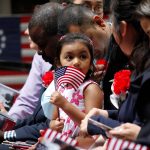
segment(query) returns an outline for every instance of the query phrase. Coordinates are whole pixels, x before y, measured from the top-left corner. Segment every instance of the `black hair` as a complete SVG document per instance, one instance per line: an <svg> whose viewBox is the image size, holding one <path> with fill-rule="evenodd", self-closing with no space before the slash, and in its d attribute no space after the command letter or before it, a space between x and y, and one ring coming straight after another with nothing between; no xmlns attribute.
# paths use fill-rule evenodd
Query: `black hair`
<svg viewBox="0 0 150 150"><path fill-rule="evenodd" d="M61 4L53 2L49 2L42 5L38 5L34 10L33 14L29 22L28 28L29 30L29 34L33 42L37 44L40 50L41 50L39 54L42 55L42 56L44 60L53 64L53 54L55 53L54 50L56 49L57 41L58 40L53 40L53 42L51 41L57 34L58 29L57 27L58 17L61 12L63 8L63 7Z"/></svg>
<svg viewBox="0 0 150 150"><path fill-rule="evenodd" d="M70 4L71 2L71 5L73 0L51 0L51 2L53 2L62 3L60 4L65 3Z"/></svg>
<svg viewBox="0 0 150 150"><path fill-rule="evenodd" d="M150 18L150 0L142 0L140 4L138 6L136 10L136 16L135 17L141 18L142 17L146 17Z"/></svg>
<svg viewBox="0 0 150 150"><path fill-rule="evenodd" d="M81 27L83 25L90 25L94 23L93 16L95 15L90 9L85 7L86 6L78 5L70 5L66 7L62 12L58 21L58 31L60 35L64 35L69 32L69 26L72 25L76 25Z"/></svg>
<svg viewBox="0 0 150 150"><path fill-rule="evenodd" d="M35 10L32 16L28 26L29 30L29 33L32 40L39 45L39 47L43 48L46 44L50 36L56 35L57 33L57 26L58 16L62 9L63 9L61 5L57 3L51 2L40 5L35 9ZM39 27L39 34L35 34L31 32L34 28L38 29Z"/></svg>
<svg viewBox="0 0 150 150"><path fill-rule="evenodd" d="M76 41L78 41L86 45L86 46L89 50L91 57L91 67L93 68L89 68L93 70L90 70L89 69L88 76L89 77L91 77L93 71L94 68L95 70L93 63L93 57L94 59L93 53L94 49L93 44L90 38L85 35L81 33L69 33L65 35L61 37L61 38L58 43L55 57L56 61L56 63L57 65L59 61L60 63L60 55L62 48L64 45L64 44L68 44L72 43Z"/></svg>
<svg viewBox="0 0 150 150"><path fill-rule="evenodd" d="M125 21L132 24L139 33L139 29L141 29L140 27L140 23L134 18L136 7L137 9L137 6L140 2L140 0L113 0L111 6L111 10L114 21L114 25L116 29L116 30L119 34L119 28L120 22L124 20Z"/></svg>
<svg viewBox="0 0 150 150"><path fill-rule="evenodd" d="M150 65L150 63L148 60L150 55L149 49L148 46L148 38L142 29L140 25L140 22L133 16L135 16L135 12L137 8L141 1L142 0L113 0L112 3L111 8L114 21L114 25L118 33L120 32L119 29L120 22L123 21L123 20L132 25L137 32L138 33L138 37L136 42L134 46L134 48L130 57L131 57L130 59L131 63L136 70L137 75L139 73L140 73ZM146 59L147 61L145 61Z"/></svg>

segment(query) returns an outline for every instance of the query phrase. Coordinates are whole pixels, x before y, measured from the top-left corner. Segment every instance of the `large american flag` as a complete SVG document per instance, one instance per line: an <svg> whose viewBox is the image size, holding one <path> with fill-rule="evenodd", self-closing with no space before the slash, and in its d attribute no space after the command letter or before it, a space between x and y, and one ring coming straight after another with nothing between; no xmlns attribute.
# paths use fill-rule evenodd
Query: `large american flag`
<svg viewBox="0 0 150 150"><path fill-rule="evenodd" d="M56 90L61 84L66 83L67 83L72 86L75 90L79 88L78 87L82 84L80 83L83 83L83 81L85 77L85 76L82 72L75 68L70 66L64 66L62 67L61 67L55 70L55 82Z"/></svg>
<svg viewBox="0 0 150 150"><path fill-rule="evenodd" d="M28 25L29 19L30 21L30 16L13 16L8 17L0 17L0 62L1 60L8 61L15 61L23 63L31 63L34 53L35 55L35 50L30 49L29 46L28 36L25 35L24 32ZM0 82L9 86L16 89L20 89L23 85L27 77L28 73L28 72L25 71L23 72L16 70L12 71L8 70L0 70Z"/></svg>

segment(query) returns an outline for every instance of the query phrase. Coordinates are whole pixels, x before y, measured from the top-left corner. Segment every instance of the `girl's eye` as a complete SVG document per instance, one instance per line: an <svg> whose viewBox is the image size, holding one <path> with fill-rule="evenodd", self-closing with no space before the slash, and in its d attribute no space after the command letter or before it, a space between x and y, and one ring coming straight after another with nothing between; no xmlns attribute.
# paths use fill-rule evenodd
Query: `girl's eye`
<svg viewBox="0 0 150 150"><path fill-rule="evenodd" d="M80 58L84 60L88 57L85 55L81 55Z"/></svg>
<svg viewBox="0 0 150 150"><path fill-rule="evenodd" d="M67 56L64 58L68 61L71 61L73 57L71 56Z"/></svg>

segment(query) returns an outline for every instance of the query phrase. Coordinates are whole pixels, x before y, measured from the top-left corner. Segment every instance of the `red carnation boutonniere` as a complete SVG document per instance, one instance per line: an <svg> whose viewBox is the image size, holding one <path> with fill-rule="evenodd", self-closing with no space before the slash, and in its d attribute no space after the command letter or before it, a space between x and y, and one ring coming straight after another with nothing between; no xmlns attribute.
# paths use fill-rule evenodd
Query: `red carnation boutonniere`
<svg viewBox="0 0 150 150"><path fill-rule="evenodd" d="M53 79L53 71L49 71L45 73L42 78L42 82L43 86L47 88L52 81Z"/></svg>
<svg viewBox="0 0 150 150"><path fill-rule="evenodd" d="M95 68L96 66L96 71L94 71L98 74L94 76L96 77L95 78L97 82L100 82L100 86L102 87L102 82L105 75L106 69L107 71L108 63L106 60L107 59L100 59L96 61L96 63ZM98 66L100 65L104 65L104 67L102 68ZM99 73L100 72L102 73Z"/></svg>
<svg viewBox="0 0 150 150"><path fill-rule="evenodd" d="M114 94L110 95L110 99L113 104L116 108L119 108L119 106L122 102L123 101L126 99L127 92L130 86L130 82L131 72L130 70L122 70L120 71L116 73L115 73L113 82L111 88L111 89L113 93Z"/></svg>
<svg viewBox="0 0 150 150"><path fill-rule="evenodd" d="M104 59L100 59L96 61L96 65L104 65L106 70L106 67L107 69L108 64L106 60Z"/></svg>

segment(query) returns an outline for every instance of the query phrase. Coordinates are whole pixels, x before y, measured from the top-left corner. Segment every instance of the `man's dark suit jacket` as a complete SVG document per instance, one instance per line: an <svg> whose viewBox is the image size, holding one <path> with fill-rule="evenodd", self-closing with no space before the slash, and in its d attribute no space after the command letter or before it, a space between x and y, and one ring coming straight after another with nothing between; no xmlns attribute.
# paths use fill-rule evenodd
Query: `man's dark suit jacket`
<svg viewBox="0 0 150 150"><path fill-rule="evenodd" d="M39 100L38 104L33 114L34 115L32 115L27 118L23 120L18 120L16 126L15 125L14 129L16 133L16 141L24 141L28 140L37 141L40 136L40 132L38 131L43 130L49 127L49 122L51 121L47 119L44 115L44 113L41 105L41 101Z"/></svg>

